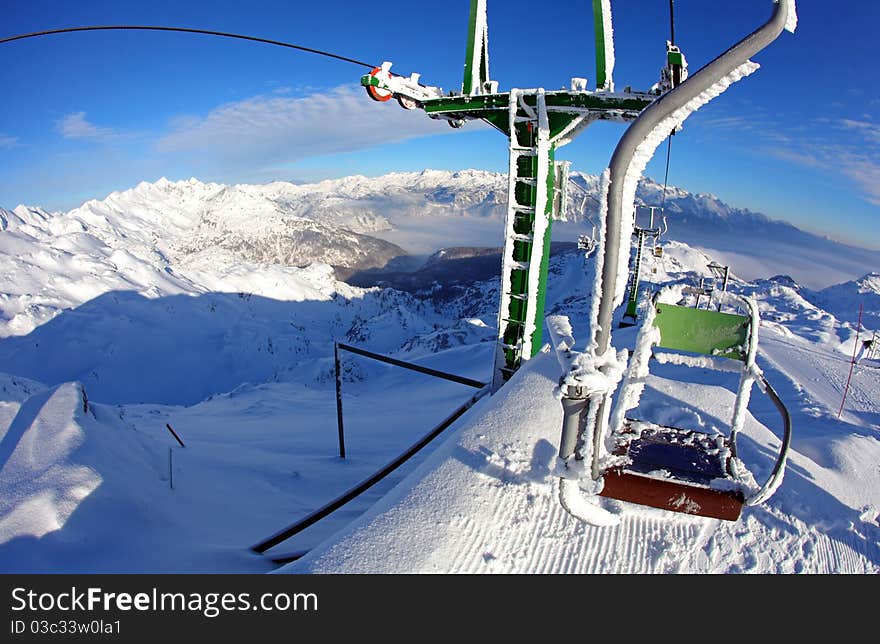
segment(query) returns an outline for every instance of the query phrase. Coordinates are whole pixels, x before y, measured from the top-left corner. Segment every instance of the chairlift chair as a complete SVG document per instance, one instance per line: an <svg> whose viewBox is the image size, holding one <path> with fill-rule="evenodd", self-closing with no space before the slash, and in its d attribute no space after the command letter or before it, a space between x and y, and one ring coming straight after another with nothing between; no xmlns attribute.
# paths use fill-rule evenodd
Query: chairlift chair
<svg viewBox="0 0 880 644"><path fill-rule="evenodd" d="M658 234L654 237L653 256L656 258L662 258L664 254L663 248L660 244L660 237L668 232L668 226L667 217L663 213L663 209L661 206L662 230L658 225Z"/></svg>
<svg viewBox="0 0 880 644"><path fill-rule="evenodd" d="M614 410L609 430L611 454L601 475L604 483L602 496L672 511L733 521L739 518L743 505L756 505L770 497L782 481L790 442L791 424L788 412L755 363L758 319L757 308L752 300L731 294L724 296L749 313L744 315L663 303L659 291L653 298L636 342L636 350L649 355L633 355ZM715 435L699 430L666 426L625 416L626 412L637 407L649 368L649 359L685 366L739 372L740 380L728 435ZM763 487L756 489L754 478L737 456L737 435L742 426L754 381L769 396L781 415L784 431L782 443L774 468Z"/></svg>

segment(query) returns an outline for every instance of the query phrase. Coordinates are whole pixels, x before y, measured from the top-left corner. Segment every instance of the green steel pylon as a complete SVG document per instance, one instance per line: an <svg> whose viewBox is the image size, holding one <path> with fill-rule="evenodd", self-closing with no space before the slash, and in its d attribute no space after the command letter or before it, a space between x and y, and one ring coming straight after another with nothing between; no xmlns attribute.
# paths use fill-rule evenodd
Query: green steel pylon
<svg viewBox="0 0 880 644"><path fill-rule="evenodd" d="M596 36L597 89L588 91L586 78L573 78L569 90L519 89L499 93L497 82L490 80L489 69L486 0L471 0L467 52L461 93L446 95L439 88L422 85L417 74L408 77L392 75L387 62L360 80L373 100L386 101L394 97L407 109L422 108L431 118L447 120L453 127L461 127L465 121L477 119L487 122L505 135L509 142L509 187L498 323L498 339L493 376L493 391L497 390L518 368L522 361L533 357L541 348L552 220L561 214L568 166L555 161L556 150L572 140L591 123L600 120L631 122L668 87L658 83L650 92L615 91L612 76L614 61L610 0L593 0Z"/></svg>
<svg viewBox="0 0 880 644"><path fill-rule="evenodd" d="M659 236L665 233L666 217L662 217L664 229L659 226L655 226L655 211L660 210L662 215L662 209L655 206L646 207L650 212L650 220L648 229L637 225L633 226L633 234L636 238L636 251L631 266L626 308L619 324L620 328L633 326L637 323L638 315L639 292L641 284L641 268L644 257L644 249L646 238L651 237L654 241L654 248L652 254L657 257ZM637 217L638 209L636 209L635 216Z"/></svg>

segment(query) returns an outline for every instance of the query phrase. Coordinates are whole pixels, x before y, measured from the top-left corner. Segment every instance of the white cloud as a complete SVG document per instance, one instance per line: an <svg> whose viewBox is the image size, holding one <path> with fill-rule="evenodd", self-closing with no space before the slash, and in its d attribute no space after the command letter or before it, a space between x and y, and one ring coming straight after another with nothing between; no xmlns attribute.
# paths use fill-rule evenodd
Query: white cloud
<svg viewBox="0 0 880 644"><path fill-rule="evenodd" d="M429 119L422 110L404 111L393 100L384 105L371 101L362 90L348 87L341 87L303 97L259 96L217 107L200 120L176 121L174 130L160 139L157 145L159 151L167 153L196 152L209 155L219 163L253 167L294 161L308 157L353 151L412 138L453 132L445 122Z"/></svg>
<svg viewBox="0 0 880 644"><path fill-rule="evenodd" d="M840 125L847 129L854 130L862 134L867 139L877 144L880 144L880 124L864 120L841 119Z"/></svg>
<svg viewBox="0 0 880 644"><path fill-rule="evenodd" d="M792 162L799 165L814 168L822 168L826 166L817 156L808 152L799 151L792 149L777 147L763 148L763 152L773 157Z"/></svg>
<svg viewBox="0 0 880 644"><path fill-rule="evenodd" d="M118 138L119 135L114 130L97 126L87 120L85 112L79 112L66 115L56 123L56 130L66 138L71 139L81 139L106 142Z"/></svg>
<svg viewBox="0 0 880 644"><path fill-rule="evenodd" d="M17 137L12 137L0 134L0 149L6 149L15 147L18 145L19 141Z"/></svg>
<svg viewBox="0 0 880 644"><path fill-rule="evenodd" d="M860 191L863 199L874 205L880 205L880 156L862 151L856 151L849 145L813 142L808 148L797 150L790 148L765 148L764 152L769 155L807 167L820 169L826 172L842 175L854 183Z"/></svg>
<svg viewBox="0 0 880 644"><path fill-rule="evenodd" d="M875 205L880 206L880 162L866 158L852 157L843 159L840 170L861 188L866 200Z"/></svg>
<svg viewBox="0 0 880 644"><path fill-rule="evenodd" d="M840 118L817 117L808 122L802 133L785 141L779 140L780 145L763 147L762 153L806 167L818 169L828 174L845 177L857 188L862 199L874 205L880 205L880 152L877 145L880 141L880 126L868 114L863 120Z"/></svg>

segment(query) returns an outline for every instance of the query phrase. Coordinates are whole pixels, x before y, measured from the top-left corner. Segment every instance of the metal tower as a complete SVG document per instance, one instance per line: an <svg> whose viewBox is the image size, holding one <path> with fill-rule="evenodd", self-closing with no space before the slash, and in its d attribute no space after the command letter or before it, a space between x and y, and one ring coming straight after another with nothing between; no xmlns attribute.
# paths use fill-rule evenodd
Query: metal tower
<svg viewBox="0 0 880 644"><path fill-rule="evenodd" d="M662 248L658 245L659 237L666 232L666 218L662 217L664 229L660 228L659 223L655 228L655 211L662 210L655 206L647 206L650 213L650 221L647 228L634 225L633 234L636 238L636 252L632 262L628 296L626 309L619 324L620 327L632 326L636 324L638 315L637 314L641 276L641 268L644 255L644 247L646 239L650 236L654 241L652 256L657 257L662 256ZM636 218L638 212L636 208Z"/></svg>
<svg viewBox="0 0 880 644"><path fill-rule="evenodd" d="M569 164L555 161L556 151L597 120L631 122L679 79L686 78L686 62L677 47L668 44L667 63L659 83L648 92L615 91L613 80L614 55L610 0L593 0L597 71L596 89L590 90L585 78L572 78L569 90L515 89L499 93L497 81L490 80L486 0L471 0L467 53L461 92L443 93L441 89L420 84L418 73L408 77L392 75L388 61L360 79L371 98L384 102L394 97L406 109L422 108L431 118L447 120L451 126L459 128L468 120L482 119L508 137L509 161L508 200L502 266L502 277L498 319L498 336L492 388L495 392L519 367L522 361L533 357L541 349L552 220L561 214Z"/></svg>

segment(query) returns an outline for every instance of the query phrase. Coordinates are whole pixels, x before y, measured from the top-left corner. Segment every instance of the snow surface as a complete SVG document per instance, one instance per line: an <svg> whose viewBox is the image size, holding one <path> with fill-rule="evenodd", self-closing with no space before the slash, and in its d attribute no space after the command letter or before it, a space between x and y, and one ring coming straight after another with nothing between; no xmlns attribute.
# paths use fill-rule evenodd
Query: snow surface
<svg viewBox="0 0 880 644"><path fill-rule="evenodd" d="M4 572L260 572L274 569L267 559L251 554L247 547L324 504L392 459L468 398L473 390L343 354L347 459L337 457L332 342L338 340L485 381L491 374L499 280L416 295L347 286L325 263L299 267L248 259L217 245L182 251L191 218L219 188L194 182L143 185L105 203L81 208L76 216L26 207L2 212L0 294L4 324L0 347L0 569ZM602 500L600 505L620 521L616 527L592 528L575 521L560 507L554 467L562 413L554 392L562 372L554 356L539 355L494 397L478 403L444 435L444 442L331 519L272 551L314 550L287 570L323 572L880 572L880 371L868 363L855 365L846 404L836 418L856 339L858 303L865 305L860 338L880 327L880 278L872 272L816 292L783 275L747 281L733 277L730 289L757 300L763 320L758 364L793 413L794 431L790 468L778 493L764 506L747 508L737 524L685 516ZM635 414L653 422L690 426L712 433L725 427L734 401L735 374L689 368L686 382L675 363L654 366ZM437 204L458 199L457 179L428 173L377 181L350 180L303 191L331 204L335 190L372 192L378 182L415 208L428 191L445 217L493 217L485 198L459 208ZM546 314L569 318L568 336L584 336L596 260L572 251L552 258ZM781 434L777 413L766 397L755 392L740 440L740 456L760 482L770 473ZM645 284L693 284L713 257L681 242L664 241L664 256L647 260ZM615 342L632 349L636 330L615 330ZM269 224L249 239L270 244L275 230ZM240 214L216 215L218 226L233 228ZM259 203L265 191L292 189L249 186ZM469 180L492 183L494 176L477 172ZM165 423L180 434L187 447L178 446ZM121 201L138 205L130 219Z"/></svg>
<svg viewBox="0 0 880 644"><path fill-rule="evenodd" d="M853 464L824 467L796 452L785 485L767 506L746 509L737 523L679 515L602 500L603 507L620 515L618 527L592 527L576 521L560 507L551 470L562 415L559 403L551 394L558 368L552 357L543 355L530 361L496 396L470 411L463 427L400 485L350 526L299 561L284 567L284 573L400 573L404 572L503 573L812 572L880 572L880 534L876 520L878 495L876 467L866 481L853 481L847 503L827 491ZM775 446L779 439L753 419L746 428L742 451L751 457L761 453L766 467L773 465L764 449ZM877 438L851 434L838 452L867 447L877 456ZM720 405L714 394L698 394L703 404ZM659 391L668 392L672 383L665 381Z"/></svg>

